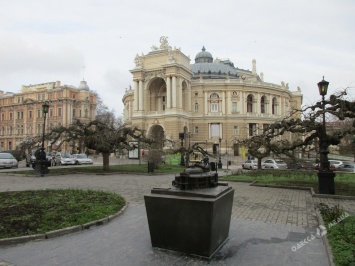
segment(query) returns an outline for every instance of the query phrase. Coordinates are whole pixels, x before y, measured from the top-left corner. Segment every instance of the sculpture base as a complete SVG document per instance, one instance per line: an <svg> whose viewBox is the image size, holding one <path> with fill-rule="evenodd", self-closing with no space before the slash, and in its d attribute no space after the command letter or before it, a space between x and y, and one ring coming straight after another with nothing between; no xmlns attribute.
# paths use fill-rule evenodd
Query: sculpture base
<svg viewBox="0 0 355 266"><path fill-rule="evenodd" d="M230 224L234 192L234 188L219 185L213 188L190 190L181 190L173 188L165 189L155 188L151 190L151 194L144 196L152 246L205 257L210 257L218 250L228 237Z"/></svg>

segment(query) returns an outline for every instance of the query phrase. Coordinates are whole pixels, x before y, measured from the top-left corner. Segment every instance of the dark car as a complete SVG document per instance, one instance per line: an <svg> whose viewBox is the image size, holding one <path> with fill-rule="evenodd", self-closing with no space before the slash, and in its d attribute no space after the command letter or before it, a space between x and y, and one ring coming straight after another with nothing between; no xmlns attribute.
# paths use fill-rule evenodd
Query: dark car
<svg viewBox="0 0 355 266"><path fill-rule="evenodd" d="M313 169L316 170L320 170L320 163L317 163L316 165L315 163ZM334 165L330 165L330 170L333 171L337 171L337 169Z"/></svg>
<svg viewBox="0 0 355 266"><path fill-rule="evenodd" d="M287 167L288 169L303 170L312 170L314 166L312 162L310 161L301 161L297 162L294 162L288 163Z"/></svg>

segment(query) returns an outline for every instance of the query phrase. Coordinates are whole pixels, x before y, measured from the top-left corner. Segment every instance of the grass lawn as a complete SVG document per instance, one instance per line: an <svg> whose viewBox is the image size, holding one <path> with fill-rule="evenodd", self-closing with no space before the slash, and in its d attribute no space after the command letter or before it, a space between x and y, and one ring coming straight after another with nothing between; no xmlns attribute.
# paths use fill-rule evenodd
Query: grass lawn
<svg viewBox="0 0 355 266"><path fill-rule="evenodd" d="M334 258L334 261L337 266L342 266L355 265L355 216L344 212L342 208L338 205L330 207L326 204L322 203L317 206L323 218L325 224L326 230L326 235L328 239L331 246Z"/></svg>
<svg viewBox="0 0 355 266"><path fill-rule="evenodd" d="M12 192L0 192L0 239L5 238L23 236L35 234L42 234L50 231L87 223L96 220L101 219L118 212L125 205L125 200L117 194L98 191L66 189L60 190L43 190Z"/></svg>
<svg viewBox="0 0 355 266"><path fill-rule="evenodd" d="M49 168L49 174L62 174L85 173L94 173L98 174L111 173L121 172L144 173L148 173L148 169L147 164L135 164L129 165L110 165L110 171L103 171L103 166L90 166L78 167L64 166L56 168ZM154 173L176 173L183 172L185 168L181 166L177 165L167 165L163 164L159 166L159 168L154 170ZM35 171L31 168L26 171L15 171L10 173L30 175L35 175Z"/></svg>
<svg viewBox="0 0 355 266"><path fill-rule="evenodd" d="M252 182L257 181L258 184L279 185L290 186L313 187L315 193L318 193L318 179L317 172L313 171L291 171L269 170L256 170L240 174L228 176L223 177L223 180L248 181ZM355 196L355 174L349 173L337 173L334 179L335 185L335 191L336 195L340 195Z"/></svg>
<svg viewBox="0 0 355 266"><path fill-rule="evenodd" d="M327 227L327 236L333 252L334 257L334 261L337 266L342 266L355 265L355 216L349 216L339 223L331 227L326 221Z"/></svg>

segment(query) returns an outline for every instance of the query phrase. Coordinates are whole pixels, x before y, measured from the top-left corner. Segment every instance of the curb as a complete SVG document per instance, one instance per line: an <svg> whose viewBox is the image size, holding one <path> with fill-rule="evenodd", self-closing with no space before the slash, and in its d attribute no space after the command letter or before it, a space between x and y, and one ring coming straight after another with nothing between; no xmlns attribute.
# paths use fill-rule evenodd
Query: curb
<svg viewBox="0 0 355 266"><path fill-rule="evenodd" d="M111 221L112 221L117 218L124 213L128 206L128 202L126 202L126 203L119 212L101 219L84 224L65 228L47 232L43 234L31 235L27 236L23 236L11 238L0 239L0 246L14 245L19 244L25 243L36 240L42 240L54 238L68 234L86 230L94 226L98 226L106 224Z"/></svg>
<svg viewBox="0 0 355 266"><path fill-rule="evenodd" d="M321 237L321 238L325 247L328 260L330 266L335 266L335 264L333 258L333 253L328 239L326 235L326 234L322 236ZM316 210L316 214L318 221L319 225L325 227L324 221L321 215L318 210Z"/></svg>

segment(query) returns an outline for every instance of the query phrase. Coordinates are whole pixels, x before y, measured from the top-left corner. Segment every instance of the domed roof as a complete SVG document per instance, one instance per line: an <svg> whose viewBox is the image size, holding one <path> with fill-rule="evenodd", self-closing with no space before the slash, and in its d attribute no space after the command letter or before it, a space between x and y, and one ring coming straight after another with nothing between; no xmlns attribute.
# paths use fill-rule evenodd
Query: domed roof
<svg viewBox="0 0 355 266"><path fill-rule="evenodd" d="M203 47L201 52L198 53L195 58L195 64L191 64L190 67L191 70L194 74L193 79L199 78L201 77L205 79L219 79L228 77L231 78L238 78L238 73L233 63L228 59L226 60L216 59L214 63L211 53L206 51L205 47Z"/></svg>
<svg viewBox="0 0 355 266"><path fill-rule="evenodd" d="M211 63L213 62L213 58L211 53L207 52L204 46L203 45L202 51L197 54L195 58L195 63Z"/></svg>
<svg viewBox="0 0 355 266"><path fill-rule="evenodd" d="M88 86L86 81L82 80L80 83L80 86L79 84L78 89L83 90L89 91L89 86Z"/></svg>

